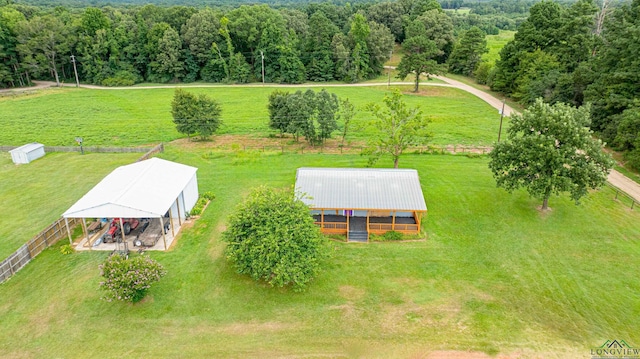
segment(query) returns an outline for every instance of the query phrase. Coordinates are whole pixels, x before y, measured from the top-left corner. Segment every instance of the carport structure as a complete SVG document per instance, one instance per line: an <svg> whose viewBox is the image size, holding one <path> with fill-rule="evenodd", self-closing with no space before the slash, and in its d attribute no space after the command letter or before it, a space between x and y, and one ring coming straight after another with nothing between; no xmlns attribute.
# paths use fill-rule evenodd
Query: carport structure
<svg viewBox="0 0 640 359"><path fill-rule="evenodd" d="M157 158L152 158L147 160L124 166L119 167L108 175L65 212L63 216L67 222L67 229L70 242L72 242L71 235L68 224L68 218L82 218L83 231L88 243L89 237L85 220L89 218L119 218L120 229L124 238L124 231L122 225L122 218L140 218L159 219L161 224L161 228L165 228L165 220L169 220L172 234L175 238L175 221L180 226L186 218L186 214L193 208L198 199L198 192L196 172L197 168ZM165 251L167 247L165 231L161 230Z"/></svg>

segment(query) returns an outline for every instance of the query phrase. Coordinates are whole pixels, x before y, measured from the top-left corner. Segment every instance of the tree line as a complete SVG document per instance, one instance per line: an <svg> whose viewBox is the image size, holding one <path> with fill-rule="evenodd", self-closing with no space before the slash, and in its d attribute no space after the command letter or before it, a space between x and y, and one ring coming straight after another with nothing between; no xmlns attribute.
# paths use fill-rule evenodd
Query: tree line
<svg viewBox="0 0 640 359"><path fill-rule="evenodd" d="M233 8L146 5L130 7L38 7L12 3L6 0L6 5L0 7L0 87L13 87L29 85L33 79L74 82L74 61L81 82L109 86L124 86L142 82L191 82L196 81L238 83L254 82L299 83L306 81L333 81L356 82L379 76L392 53L394 43L403 43L407 37L420 35L436 44L433 57L438 64L444 64L453 50L456 36L476 27L486 33L508 28L515 29L515 23L509 19L496 20L495 15L485 18L475 14L446 13L437 0L400 0L393 2L344 4L316 3L276 8L265 5L244 5ZM459 2L447 2L448 6L459 6Z"/></svg>
<svg viewBox="0 0 640 359"><path fill-rule="evenodd" d="M532 105L538 97L551 104L566 103L579 107L591 103L592 129L612 148L626 152L625 158L631 166L640 169L640 57L640 39L637 35L640 30L640 0L636 0L620 6L614 6L606 0L598 4L590 0L580 0L572 4L564 5L549 1L543 1L531 6L529 17L519 26L514 38L501 50L500 57L493 68L488 64L481 65L475 73L478 80L487 84L494 90L503 92L526 105Z"/></svg>

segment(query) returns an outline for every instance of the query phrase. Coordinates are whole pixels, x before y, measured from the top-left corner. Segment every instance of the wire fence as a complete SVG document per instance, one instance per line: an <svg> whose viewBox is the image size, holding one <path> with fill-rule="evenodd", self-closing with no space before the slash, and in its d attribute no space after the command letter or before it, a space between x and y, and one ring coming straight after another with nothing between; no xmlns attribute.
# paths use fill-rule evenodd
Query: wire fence
<svg viewBox="0 0 640 359"><path fill-rule="evenodd" d="M625 192L621 189L615 186L609 182L606 183L607 186L615 191L615 195L614 200L619 201L619 202L624 204L624 202L630 203L629 206L631 210L632 210L640 204L635 198Z"/></svg>
<svg viewBox="0 0 640 359"><path fill-rule="evenodd" d="M209 154L213 155L216 152L233 152L238 153L243 152L257 152L272 153L277 152L285 154L303 154L310 153L319 154L323 153L328 154L359 154L368 149L363 145L342 145L333 143L313 146L306 143L293 143L289 142L280 144L271 142L266 144L244 143L231 143L219 144L212 146ZM426 146L412 146L405 150L405 153L430 154L475 154L482 155L487 154L491 151L492 147L487 146L457 145L430 145Z"/></svg>
<svg viewBox="0 0 640 359"><path fill-rule="evenodd" d="M66 236L67 234L64 218L60 218L37 235L0 263L0 283L4 282L27 264L45 249L50 247ZM69 219L69 226L71 230L80 223L82 219L74 219Z"/></svg>
<svg viewBox="0 0 640 359"><path fill-rule="evenodd" d="M98 153L143 153L151 150L147 147L111 147L89 146L90 147L83 146L81 150L85 152ZM80 146L45 146L44 148L45 152L81 152ZM0 151L9 151L19 147L17 146L0 146Z"/></svg>

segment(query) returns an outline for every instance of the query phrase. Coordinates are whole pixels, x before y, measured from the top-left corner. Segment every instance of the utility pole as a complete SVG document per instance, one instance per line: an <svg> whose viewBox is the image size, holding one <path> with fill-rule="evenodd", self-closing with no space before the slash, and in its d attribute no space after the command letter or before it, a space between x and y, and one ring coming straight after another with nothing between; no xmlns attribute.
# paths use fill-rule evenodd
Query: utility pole
<svg viewBox="0 0 640 359"><path fill-rule="evenodd" d="M265 82L265 78L264 63L264 55L262 49L261 52L260 50L261 54L262 71L262 80L263 86Z"/></svg>
<svg viewBox="0 0 640 359"><path fill-rule="evenodd" d="M499 133L498 138L498 143L500 142L502 126L504 114L505 105L506 99L503 99L502 109L500 111L501 116L500 121Z"/></svg>
<svg viewBox="0 0 640 359"><path fill-rule="evenodd" d="M77 70L76 65L75 56L73 55L71 55L71 62L72 60L75 75L76 83L76 87L79 87L79 82Z"/></svg>

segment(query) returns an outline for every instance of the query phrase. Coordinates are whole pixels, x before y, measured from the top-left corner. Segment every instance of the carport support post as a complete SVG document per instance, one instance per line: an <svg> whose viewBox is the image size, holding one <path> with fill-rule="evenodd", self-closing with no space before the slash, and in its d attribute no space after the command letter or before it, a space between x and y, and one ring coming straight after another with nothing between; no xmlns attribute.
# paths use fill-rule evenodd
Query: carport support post
<svg viewBox="0 0 640 359"><path fill-rule="evenodd" d="M69 240L71 246L73 244L72 242L72 238L68 221L68 218L65 217L65 223Z"/></svg>
<svg viewBox="0 0 640 359"><path fill-rule="evenodd" d="M88 245L90 250L91 250L91 243L90 243L87 229L86 224L85 218L81 218L81 222L83 230L83 234L84 234Z"/></svg>
<svg viewBox="0 0 640 359"><path fill-rule="evenodd" d="M176 205L178 213L178 217L179 225L182 225L182 222L180 210L179 201L177 197L176 199Z"/></svg>
<svg viewBox="0 0 640 359"><path fill-rule="evenodd" d="M170 207L169 211L170 227L171 225L172 236L175 237L174 225L172 209Z"/></svg>
<svg viewBox="0 0 640 359"><path fill-rule="evenodd" d="M124 230L123 225L123 221L121 216L119 219L120 228L121 232L122 240L124 247L124 248L125 253L128 249Z"/></svg>
<svg viewBox="0 0 640 359"><path fill-rule="evenodd" d="M167 249L166 240L163 217L160 217L161 226L161 230L163 239L164 247L165 251Z"/></svg>

